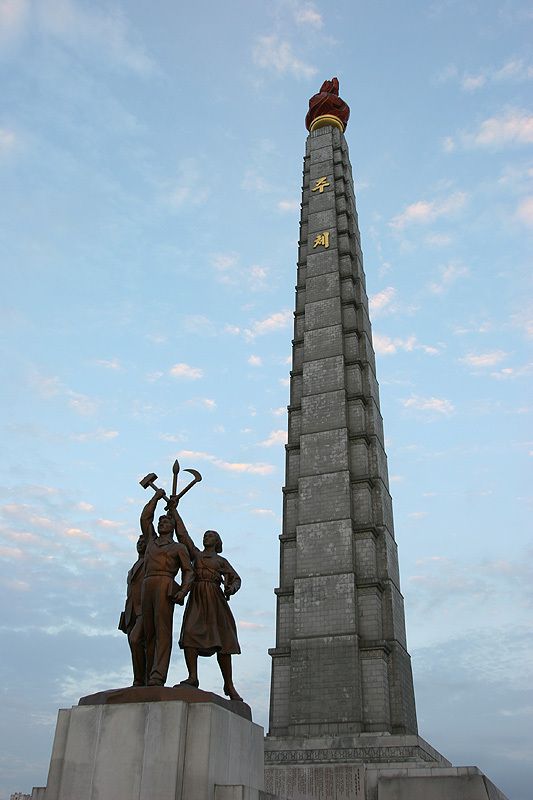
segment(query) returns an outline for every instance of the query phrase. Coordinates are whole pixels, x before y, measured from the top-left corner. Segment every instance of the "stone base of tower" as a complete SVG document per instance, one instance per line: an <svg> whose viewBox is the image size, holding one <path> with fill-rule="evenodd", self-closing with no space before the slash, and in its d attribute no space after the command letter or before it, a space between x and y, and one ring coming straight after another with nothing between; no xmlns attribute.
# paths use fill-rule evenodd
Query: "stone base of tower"
<svg viewBox="0 0 533 800"><path fill-rule="evenodd" d="M267 737L265 741L265 790L282 800L450 800L455 797L464 800L508 800L477 767L455 767L418 735L396 735L360 734L360 735L311 739Z"/></svg>

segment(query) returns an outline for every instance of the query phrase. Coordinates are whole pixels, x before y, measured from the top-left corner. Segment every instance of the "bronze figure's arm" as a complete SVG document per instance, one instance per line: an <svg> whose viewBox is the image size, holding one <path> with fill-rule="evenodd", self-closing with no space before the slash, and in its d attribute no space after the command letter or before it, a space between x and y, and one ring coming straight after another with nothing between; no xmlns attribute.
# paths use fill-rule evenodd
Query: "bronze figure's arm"
<svg viewBox="0 0 533 800"><path fill-rule="evenodd" d="M174 496L172 498L169 506L169 510L175 522L176 534L178 540L181 544L185 545L188 551L190 558L194 559L198 549L191 538L177 509Z"/></svg>
<svg viewBox="0 0 533 800"><path fill-rule="evenodd" d="M221 570L224 580L224 594L227 600L241 588L241 581L240 577L226 559L221 557L222 562L223 562Z"/></svg>
<svg viewBox="0 0 533 800"><path fill-rule="evenodd" d="M144 506L140 519L140 524L142 535L145 538L147 545L150 538L155 539L156 537L155 529L153 523L156 507L159 500L165 496L164 490L158 489L154 494L150 501Z"/></svg>

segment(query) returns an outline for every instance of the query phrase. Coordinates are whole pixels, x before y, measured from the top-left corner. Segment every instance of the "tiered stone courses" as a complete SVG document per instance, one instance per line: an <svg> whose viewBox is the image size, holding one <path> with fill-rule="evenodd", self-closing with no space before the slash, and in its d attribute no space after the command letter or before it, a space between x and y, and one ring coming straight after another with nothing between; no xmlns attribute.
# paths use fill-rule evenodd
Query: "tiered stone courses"
<svg viewBox="0 0 533 800"><path fill-rule="evenodd" d="M277 594L276 646L272 650L272 680L267 762L282 760L292 750L291 739L370 734L417 734L417 726L410 658L408 654L380 406L351 168L344 133L329 125L314 131L308 137L305 155L287 446L280 561L280 583Z"/></svg>

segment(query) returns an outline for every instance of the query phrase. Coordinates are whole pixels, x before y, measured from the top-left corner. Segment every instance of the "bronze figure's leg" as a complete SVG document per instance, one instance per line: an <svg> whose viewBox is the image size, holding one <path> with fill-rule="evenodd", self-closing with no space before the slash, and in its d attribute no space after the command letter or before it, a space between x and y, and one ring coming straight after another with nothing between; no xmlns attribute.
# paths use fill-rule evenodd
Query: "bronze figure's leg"
<svg viewBox="0 0 533 800"><path fill-rule="evenodd" d="M235 689L232 679L232 673L231 654L217 653L217 659L224 681L224 693L232 700L242 700L242 698Z"/></svg>
<svg viewBox="0 0 533 800"><path fill-rule="evenodd" d="M148 685L165 685L169 667L172 645L172 630L174 605L170 600L168 594L168 587L169 579L159 579L154 591L155 643L152 668L148 676Z"/></svg>
<svg viewBox="0 0 533 800"><path fill-rule="evenodd" d="M179 683L181 684L186 684L198 688L199 684L197 669L198 654L195 648L184 647L185 662L189 673L187 678Z"/></svg>
<svg viewBox="0 0 533 800"><path fill-rule="evenodd" d="M155 645L155 639L156 635L154 621L153 586L153 579L144 579L142 590L142 615L144 631L146 652L146 681L148 682L152 669L154 661Z"/></svg>
<svg viewBox="0 0 533 800"><path fill-rule="evenodd" d="M143 620L143 616L138 616L133 627L129 633L128 637L132 658L134 680L132 686L142 686L146 685L146 656Z"/></svg>

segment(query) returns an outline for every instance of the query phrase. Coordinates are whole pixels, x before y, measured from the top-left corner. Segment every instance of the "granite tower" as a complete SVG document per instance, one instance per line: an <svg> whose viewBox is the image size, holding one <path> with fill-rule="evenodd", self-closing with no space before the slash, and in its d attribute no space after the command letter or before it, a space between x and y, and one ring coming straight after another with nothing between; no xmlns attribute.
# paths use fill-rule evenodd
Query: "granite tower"
<svg viewBox="0 0 533 800"><path fill-rule="evenodd" d="M276 646L271 650L272 664L269 735L266 740L266 764L271 791L288 792L287 785L275 783L285 765L415 761L443 762L443 758L418 736L412 675L407 643L378 387L351 167L344 131L350 111L338 94L338 80L326 81L311 101L306 123L309 131L304 163L285 477L283 492L283 527L280 539L280 575L277 596Z"/></svg>

